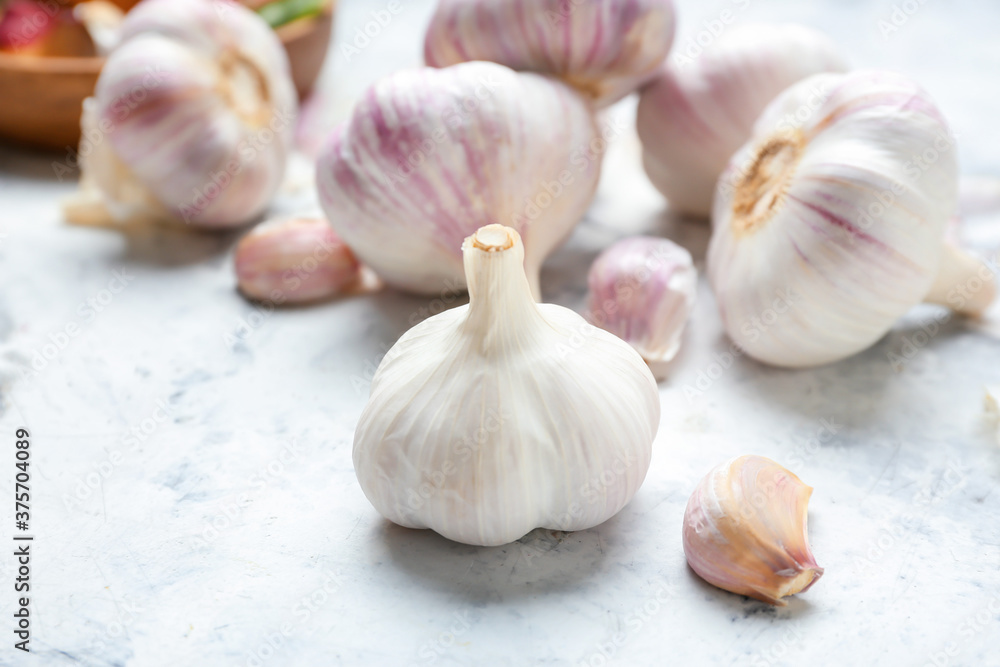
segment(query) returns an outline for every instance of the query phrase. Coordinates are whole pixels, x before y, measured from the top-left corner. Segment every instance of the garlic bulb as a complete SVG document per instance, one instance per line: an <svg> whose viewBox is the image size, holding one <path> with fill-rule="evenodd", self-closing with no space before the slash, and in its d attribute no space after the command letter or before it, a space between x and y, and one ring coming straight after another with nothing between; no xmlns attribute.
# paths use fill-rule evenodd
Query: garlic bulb
<svg viewBox="0 0 1000 667"><path fill-rule="evenodd" d="M627 95L653 76L667 55L674 38L675 20L672 0L475 0L440 0L426 35L425 58L428 65L442 67L475 60L493 61L520 71L531 71L560 77L603 107Z"/></svg>
<svg viewBox="0 0 1000 667"><path fill-rule="evenodd" d="M813 74L844 71L846 67L833 42L818 31L795 24L746 24L729 30L695 60L679 52L657 78L642 91L637 113L637 129L643 145L643 163L650 180L678 212L705 217L710 213L716 182L731 157L750 137L754 123L767 104L789 86ZM824 92L818 90L812 101L821 99Z"/></svg>
<svg viewBox="0 0 1000 667"><path fill-rule="evenodd" d="M716 467L703 478L689 499L683 520L683 545L688 564L701 577L711 584L728 591L780 606L787 605L781 598L808 590L825 572L816 562L808 543L807 532L807 509L812 490L791 472L769 459L758 456L741 456Z"/></svg>
<svg viewBox="0 0 1000 667"><path fill-rule="evenodd" d="M774 365L798 367L837 361L872 346L910 308L926 298L970 314L980 312L995 296L995 279L985 266L942 242L945 228L957 205L957 169L955 141L936 107L923 90L902 75L885 72L863 71L840 75L817 75L791 87L769 106L755 126L753 139L733 159L720 180L713 212L713 233L708 254L708 273L728 335L752 357ZM828 97L797 124L788 119L814 102L816 89L828 90Z"/></svg>
<svg viewBox="0 0 1000 667"><path fill-rule="evenodd" d="M280 184L292 144L297 102L284 49L273 31L255 13L235 3L218 0L145 0L125 17L120 42L106 60L93 97L85 102L80 150L82 171L80 193L66 205L66 216L73 222L96 224L144 219L184 222L203 227L228 227L246 223L264 211Z"/></svg>
<svg viewBox="0 0 1000 667"><path fill-rule="evenodd" d="M359 280L361 266L352 253L325 220L296 218L274 221L259 225L241 240L235 249L235 268L240 290L250 298L278 303L301 303L329 297L342 292Z"/></svg>
<svg viewBox="0 0 1000 667"><path fill-rule="evenodd" d="M534 296L539 297L538 274L542 261L571 231L586 210L595 192L600 170L600 153L591 147L600 140L589 106L566 86L535 74L520 74L494 63L472 62L441 70L428 68L398 72L376 83L359 101L349 122L336 129L319 157L317 179L321 203L330 223L361 259L393 287L417 293L436 294L465 286L460 250L463 239L485 224L500 222L516 228L524 236L526 269Z"/></svg>
<svg viewBox="0 0 1000 667"><path fill-rule="evenodd" d="M638 354L618 338L592 326L568 308L534 302L525 277L521 239L514 229L491 224L477 231L462 244L471 303L429 318L404 334L388 353L374 376L370 397L356 430L353 462L363 491L381 515L409 528L430 528L451 540L490 547L514 541L537 527L574 531L598 525L624 508L645 478L660 414L656 383Z"/></svg>
<svg viewBox="0 0 1000 667"><path fill-rule="evenodd" d="M591 266L588 277L589 297L589 320L632 345L649 365L655 377L660 378L665 374L666 364L675 357L680 347L681 336L694 305L697 287L697 274L690 253L667 239L648 237L634 237L621 240L604 251Z"/></svg>

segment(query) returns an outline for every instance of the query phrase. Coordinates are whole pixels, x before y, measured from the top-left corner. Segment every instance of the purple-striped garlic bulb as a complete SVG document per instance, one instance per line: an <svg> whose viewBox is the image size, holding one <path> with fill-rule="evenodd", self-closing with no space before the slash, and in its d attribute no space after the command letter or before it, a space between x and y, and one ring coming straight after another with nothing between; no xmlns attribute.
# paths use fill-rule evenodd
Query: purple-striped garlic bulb
<svg viewBox="0 0 1000 667"><path fill-rule="evenodd" d="M755 126L752 139L733 158L719 182L712 217L713 231L708 254L708 273L727 333L749 356L777 366L802 367L834 362L866 349L878 341L907 310L925 299L973 316L983 311L995 298L996 279L986 265L944 242L946 225L956 211L958 190L957 146L943 116L925 91L901 74L876 71L815 75L788 89L767 108ZM826 91L817 103L816 90Z"/></svg>
<svg viewBox="0 0 1000 667"><path fill-rule="evenodd" d="M678 354L684 329L694 306L697 288L697 274L690 252L667 239L650 237L631 237L617 242L601 253L591 266L588 277L589 297L589 318L593 323L625 340L643 357L658 380L665 375L666 365Z"/></svg>
<svg viewBox="0 0 1000 667"><path fill-rule="evenodd" d="M377 82L359 100L350 119L334 131L317 162L317 182L321 204L331 224L362 261L391 286L414 293L435 294L465 289L462 242L479 228L494 222L518 230L525 245L525 267L534 296L539 298L539 268L546 256L569 235L588 207L596 188L600 170L599 134L589 104L564 84L535 74L518 73L495 63L475 62L442 69L425 68L398 72Z"/></svg>
<svg viewBox="0 0 1000 667"><path fill-rule="evenodd" d="M359 282L361 265L351 251L323 218L293 218L273 220L257 226L238 243L235 252L235 269L240 290L248 298L276 303L301 303L327 298L341 293Z"/></svg>
<svg viewBox="0 0 1000 667"><path fill-rule="evenodd" d="M701 577L709 583L724 590L754 598L778 606L786 606L783 597L808 590L823 574L813 555L808 541L807 528L808 501L813 491L794 474L770 459L746 454L715 467L701 480L689 499L683 519L683 546L688 564Z"/></svg>
<svg viewBox="0 0 1000 667"><path fill-rule="evenodd" d="M635 90L654 75L670 50L676 24L672 0L440 0L426 35L425 58L428 65L442 67L474 60L494 61L520 71L531 71L559 77L593 99L598 107L606 106Z"/></svg>
<svg viewBox="0 0 1000 667"><path fill-rule="evenodd" d="M205 228L224 228L245 224L264 212L282 181L287 158L292 148L297 99L284 49L274 32L255 12L225 0L145 0L126 15L119 44L106 59L93 96L85 101L82 122L80 190L64 209L70 222L97 224L147 219L182 222Z"/></svg>
<svg viewBox="0 0 1000 667"><path fill-rule="evenodd" d="M828 37L810 28L793 24L747 24L729 30L702 53L688 55L682 50L677 50L659 76L642 91L637 114L637 129L642 142L644 167L651 181L668 200L672 209L695 216L709 217L716 181L731 157L750 138L755 120L768 104L787 87L813 74L844 71L846 66L835 45ZM812 103L818 104L824 93L818 90Z"/></svg>

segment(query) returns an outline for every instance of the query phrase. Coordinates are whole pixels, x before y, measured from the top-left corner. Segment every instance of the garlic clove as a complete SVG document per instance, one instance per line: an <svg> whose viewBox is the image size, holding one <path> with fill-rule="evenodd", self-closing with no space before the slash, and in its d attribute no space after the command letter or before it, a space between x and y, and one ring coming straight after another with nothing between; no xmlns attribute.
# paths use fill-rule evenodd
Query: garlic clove
<svg viewBox="0 0 1000 667"><path fill-rule="evenodd" d="M359 281L361 266L351 251L324 219L296 218L272 221L258 226L241 240L235 249L235 270L241 292L250 298L278 303L301 303L325 298L341 293Z"/></svg>
<svg viewBox="0 0 1000 667"><path fill-rule="evenodd" d="M642 90L637 111L637 128L643 147L643 163L650 180L667 199L671 208L682 213L704 217L710 214L716 182L734 153L750 138L755 121L768 104L787 87L813 74L847 70L846 64L833 41L818 31L795 24L747 24L730 29L694 60L678 51L655 80Z"/></svg>
<svg viewBox="0 0 1000 667"><path fill-rule="evenodd" d="M837 361L870 347L909 309L929 296L960 310L976 310L977 299L988 300L991 287L975 274L987 268L975 262L956 267L957 254L943 251L944 229L957 208L957 164L955 142L941 114L925 91L904 76L888 72L860 71L841 75L816 75L793 86L780 95L759 118L752 140L734 156L719 182L713 214L713 232L708 254L708 273L727 334L751 357L777 366L804 367ZM938 276L957 292L933 287ZM961 289L978 287L980 296L962 296ZM818 106L815 90L828 91ZM809 110L802 121L794 120L802 109Z"/></svg>
<svg viewBox="0 0 1000 667"><path fill-rule="evenodd" d="M713 469L701 480L690 498L685 511L683 530L683 546L689 566L707 582L724 590L754 598L774 605L785 606L784 597L808 590L823 574L809 547L807 533L807 509L812 490L791 472L767 458L749 455L735 458Z"/></svg>
<svg viewBox="0 0 1000 667"><path fill-rule="evenodd" d="M183 222L211 229L245 224L262 212L278 189L292 144L297 102L284 49L273 31L255 13L239 5L221 0L146 0L126 15L119 44L108 56L92 99L87 101L82 119L81 162L81 194L64 208L71 223L79 212L90 224L104 212L112 223L139 220Z"/></svg>
<svg viewBox="0 0 1000 667"><path fill-rule="evenodd" d="M371 394L356 428L353 455L357 479L370 502L385 518L408 528L430 528L451 540L490 547L515 541L537 527L573 532L598 525L620 511L636 493L648 470L661 407L655 381L639 355L620 339L590 325L573 311L556 305L535 303L524 271L524 248L516 229L491 224L475 232L462 245L471 302L429 318L406 332L385 356L373 378Z"/></svg>
<svg viewBox="0 0 1000 667"><path fill-rule="evenodd" d="M425 62L432 67L445 67L468 61L493 61L519 71L529 71L559 77L593 100L598 107L605 107L631 93L652 77L668 54L673 41L676 22L672 0L606 0L599 2L567 2L563 0L440 0L427 32L425 42Z"/></svg>
<svg viewBox="0 0 1000 667"><path fill-rule="evenodd" d="M588 276L590 321L628 342L642 356L658 379L665 375L667 363L675 357L680 347L681 337L694 305L697 288L697 274L690 253L667 239L648 237L634 237L621 240L602 252L592 265Z"/></svg>
<svg viewBox="0 0 1000 667"><path fill-rule="evenodd" d="M520 74L495 63L472 62L441 70L429 68L398 72L379 81L362 96L348 122L335 130L319 157L316 175L321 204L331 224L362 260L392 287L431 296L463 289L465 285L461 241L482 226L499 221L520 231L525 241L525 266L534 295L539 296L538 274L543 259L564 240L584 214L597 187L601 157L589 148L599 135L589 105L564 84L533 74Z"/></svg>

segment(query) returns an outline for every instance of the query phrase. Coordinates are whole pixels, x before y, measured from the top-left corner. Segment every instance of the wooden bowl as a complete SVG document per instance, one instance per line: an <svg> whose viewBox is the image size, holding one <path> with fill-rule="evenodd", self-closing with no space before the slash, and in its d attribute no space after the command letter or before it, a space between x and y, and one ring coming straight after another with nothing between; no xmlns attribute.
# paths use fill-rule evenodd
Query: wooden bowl
<svg viewBox="0 0 1000 667"><path fill-rule="evenodd" d="M104 62L102 57L40 57L0 53L0 90L4 91L0 106L0 140L41 148L76 151L80 138L80 120L83 100L92 94ZM335 2L331 2L321 14L292 22L275 30L288 52L293 80L301 98L311 90L323 65L332 33Z"/></svg>

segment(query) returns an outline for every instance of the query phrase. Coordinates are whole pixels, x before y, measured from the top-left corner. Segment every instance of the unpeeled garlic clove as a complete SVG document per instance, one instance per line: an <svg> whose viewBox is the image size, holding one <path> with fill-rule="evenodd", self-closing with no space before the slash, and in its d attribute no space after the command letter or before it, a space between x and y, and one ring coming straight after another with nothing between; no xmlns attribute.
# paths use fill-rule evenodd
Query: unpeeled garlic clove
<svg viewBox="0 0 1000 667"><path fill-rule="evenodd" d="M249 298L279 303L299 303L321 299L337 294L358 281L361 265L347 246L324 219L296 218L272 221L258 226L240 241L235 250L235 268L240 290Z"/></svg>
<svg viewBox="0 0 1000 667"><path fill-rule="evenodd" d="M127 14L121 28L121 40L106 60L92 98L85 100L82 122L80 192L64 207L68 221L83 224L121 223L145 220L186 223L210 229L243 225L262 213L279 187L292 146L297 100L285 52L275 33L258 15L241 5L223 0L145 0Z"/></svg>
<svg viewBox="0 0 1000 667"><path fill-rule="evenodd" d="M607 106L635 90L654 75L668 53L673 41L676 22L672 0L613 0L568 2L564 0L441 0L429 26L425 42L425 60L429 66L443 67L474 60L497 62L519 71L530 71L559 77L592 99L598 107Z"/></svg>
<svg viewBox="0 0 1000 667"><path fill-rule="evenodd" d="M538 75L516 72L495 63L472 62L441 69L426 68L397 72L376 83L360 98L349 121L335 130L321 153L315 172L322 208L335 229L365 264L392 286L410 292L437 295L466 287L461 248L463 241L479 227L498 222L519 230L524 242L526 271L536 300L540 295L538 276L543 259L566 238L584 214L597 187L601 156L592 149L600 137L589 104L565 84Z"/></svg>
<svg viewBox="0 0 1000 667"><path fill-rule="evenodd" d="M592 265L588 274L589 300L589 320L629 343L642 356L658 379L664 376L667 363L675 357L680 347L681 337L694 305L697 287L697 273L689 252L667 239L650 237L634 237L621 240L602 252Z"/></svg>
<svg viewBox="0 0 1000 667"><path fill-rule="evenodd" d="M808 543L807 530L807 510L812 488L801 482L798 477L772 460L758 456L748 455L735 458L713 469L702 479L689 499L684 517L683 546L689 566L701 577L716 587L784 607L783 597L805 591L821 577L824 571L816 562Z"/></svg>
<svg viewBox="0 0 1000 667"><path fill-rule="evenodd" d="M778 366L803 367L838 361L874 345L908 309L927 299L967 314L978 314L995 297L995 279L988 267L942 242L948 222L956 211L958 187L957 146L940 111L924 90L901 74L876 71L859 71L846 74L821 74L786 89L760 116L752 139L733 158L720 179L712 215L713 231L708 253L708 274L727 334L751 357ZM817 106L816 89L829 91Z"/></svg>
<svg viewBox="0 0 1000 667"><path fill-rule="evenodd" d="M835 45L828 37L810 28L793 24L748 24L730 29L694 61L678 51L658 77L642 90L637 113L637 130L643 145L643 163L650 180L667 199L672 210L705 218L710 214L716 182L730 158L750 138L756 118L777 95L791 85L813 74L844 71L846 66Z"/></svg>

